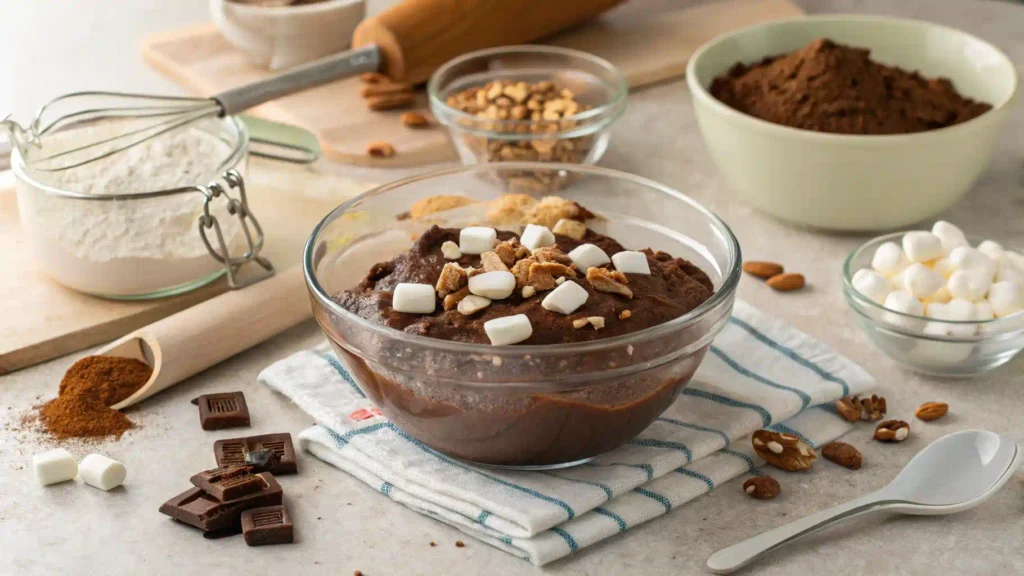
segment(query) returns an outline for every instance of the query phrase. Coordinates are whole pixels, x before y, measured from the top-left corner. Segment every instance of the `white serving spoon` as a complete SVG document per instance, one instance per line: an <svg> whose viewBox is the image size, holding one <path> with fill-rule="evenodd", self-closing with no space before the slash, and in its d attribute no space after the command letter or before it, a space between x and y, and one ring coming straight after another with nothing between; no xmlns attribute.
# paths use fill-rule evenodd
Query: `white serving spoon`
<svg viewBox="0 0 1024 576"><path fill-rule="evenodd" d="M953 433L936 440L916 455L893 481L878 491L774 529L721 550L709 557L707 567L716 574L731 573L767 553L813 532L865 513L885 511L917 515L945 515L963 511L979 505L1003 486L1024 459L1017 442L991 432L970 430Z"/></svg>

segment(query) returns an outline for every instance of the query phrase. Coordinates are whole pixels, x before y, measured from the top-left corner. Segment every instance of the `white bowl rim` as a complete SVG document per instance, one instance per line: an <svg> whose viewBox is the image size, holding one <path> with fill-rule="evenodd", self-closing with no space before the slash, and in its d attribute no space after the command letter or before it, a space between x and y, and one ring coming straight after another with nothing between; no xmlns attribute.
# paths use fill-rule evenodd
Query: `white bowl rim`
<svg viewBox="0 0 1024 576"><path fill-rule="evenodd" d="M913 140L951 136L970 130L982 123L992 121L1012 106L1017 96L1019 85L1019 75L1011 59L1001 50L989 42L962 30L922 20L872 15L848 14L828 14L790 18L765 22L720 35L702 45L689 59L685 73L687 85L694 98L699 99L719 113L738 121L746 123L748 127L776 133L781 136L801 137L820 142L851 144L884 144L888 145L905 144ZM942 128L906 134L868 135L827 133L791 127L767 121L734 109L714 97L696 80L696 64L703 55L718 44L754 30L796 23L812 24L817 22L894 23L940 30L945 33L965 36L987 47L1002 60L1013 74L1011 91L1004 101L971 120Z"/></svg>
<svg viewBox="0 0 1024 576"><path fill-rule="evenodd" d="M306 4L290 6L264 6L228 0L212 0L223 5L230 5L241 11L247 11L251 14L261 14L271 16L284 16L288 14L306 14L322 12L338 8L342 8L358 4L365 4L367 0L323 0Z"/></svg>

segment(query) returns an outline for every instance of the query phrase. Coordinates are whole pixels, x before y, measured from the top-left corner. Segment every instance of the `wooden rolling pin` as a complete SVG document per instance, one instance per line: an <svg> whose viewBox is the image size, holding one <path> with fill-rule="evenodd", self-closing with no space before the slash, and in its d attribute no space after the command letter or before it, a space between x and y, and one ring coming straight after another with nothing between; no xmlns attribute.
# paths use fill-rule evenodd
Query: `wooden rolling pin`
<svg viewBox="0 0 1024 576"><path fill-rule="evenodd" d="M621 2L623 0L406 0L385 11L360 23L353 34L353 48L376 44L382 55L381 71L396 81L415 83L426 81L434 70L450 59L473 50L505 45L528 43L554 34L596 16Z"/></svg>
<svg viewBox="0 0 1024 576"><path fill-rule="evenodd" d="M147 363L154 369L150 379L132 395L111 407L119 410L132 405L265 340L312 316L301 266L296 266L242 289L228 292L156 322L131 333L100 350L95 355L135 358Z"/></svg>

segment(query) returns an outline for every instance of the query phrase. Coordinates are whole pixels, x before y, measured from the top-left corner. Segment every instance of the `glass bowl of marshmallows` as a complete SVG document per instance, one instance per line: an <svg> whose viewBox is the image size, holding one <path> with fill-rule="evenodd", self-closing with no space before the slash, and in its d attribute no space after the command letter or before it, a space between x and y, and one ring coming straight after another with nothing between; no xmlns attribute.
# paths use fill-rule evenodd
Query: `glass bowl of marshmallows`
<svg viewBox="0 0 1024 576"><path fill-rule="evenodd" d="M968 239L960 229L949 222L939 221L928 231L901 232L880 236L861 245L850 254L844 265L844 294L862 328L883 352L898 363L919 372L940 376L969 377L1006 363L1024 348L1024 255L995 241Z"/></svg>

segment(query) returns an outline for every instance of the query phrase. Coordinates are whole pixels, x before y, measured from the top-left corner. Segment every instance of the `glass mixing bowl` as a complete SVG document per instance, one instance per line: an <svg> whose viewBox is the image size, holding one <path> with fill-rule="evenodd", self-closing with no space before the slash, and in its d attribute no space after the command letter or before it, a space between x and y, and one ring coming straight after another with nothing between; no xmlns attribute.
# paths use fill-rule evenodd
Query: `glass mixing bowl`
<svg viewBox="0 0 1024 576"><path fill-rule="evenodd" d="M304 252L305 275L316 320L363 391L392 422L415 439L447 455L474 463L519 468L571 466L613 449L639 434L674 401L698 368L710 344L730 316L740 269L740 248L732 232L718 217L686 196L659 183L617 171L565 164L516 163L490 164L443 170L387 184L346 202L329 214L314 230ZM585 342L549 345L490 346L433 339L371 323L341 307L330 297L355 286L375 263L385 261L409 249L416 237L433 225L460 227L486 222L486 203L511 190L503 171L524 171L538 172L567 183L559 194L598 214L587 226L622 242L629 250L649 247L691 260L707 273L716 287L714 295L694 310L672 321L630 334ZM424 198L455 192L479 202L417 219L407 217L411 204Z"/></svg>
<svg viewBox="0 0 1024 576"><path fill-rule="evenodd" d="M1024 313L978 322L948 321L891 311L857 291L852 284L853 275L862 268L870 268L873 255L879 246L886 242L900 243L904 232L897 232L873 238L852 251L844 263L844 295L855 315L856 321L875 345L885 354L898 363L915 371L935 376L967 378L1003 365L1024 349ZM981 241L976 238L967 238L973 247Z"/></svg>

